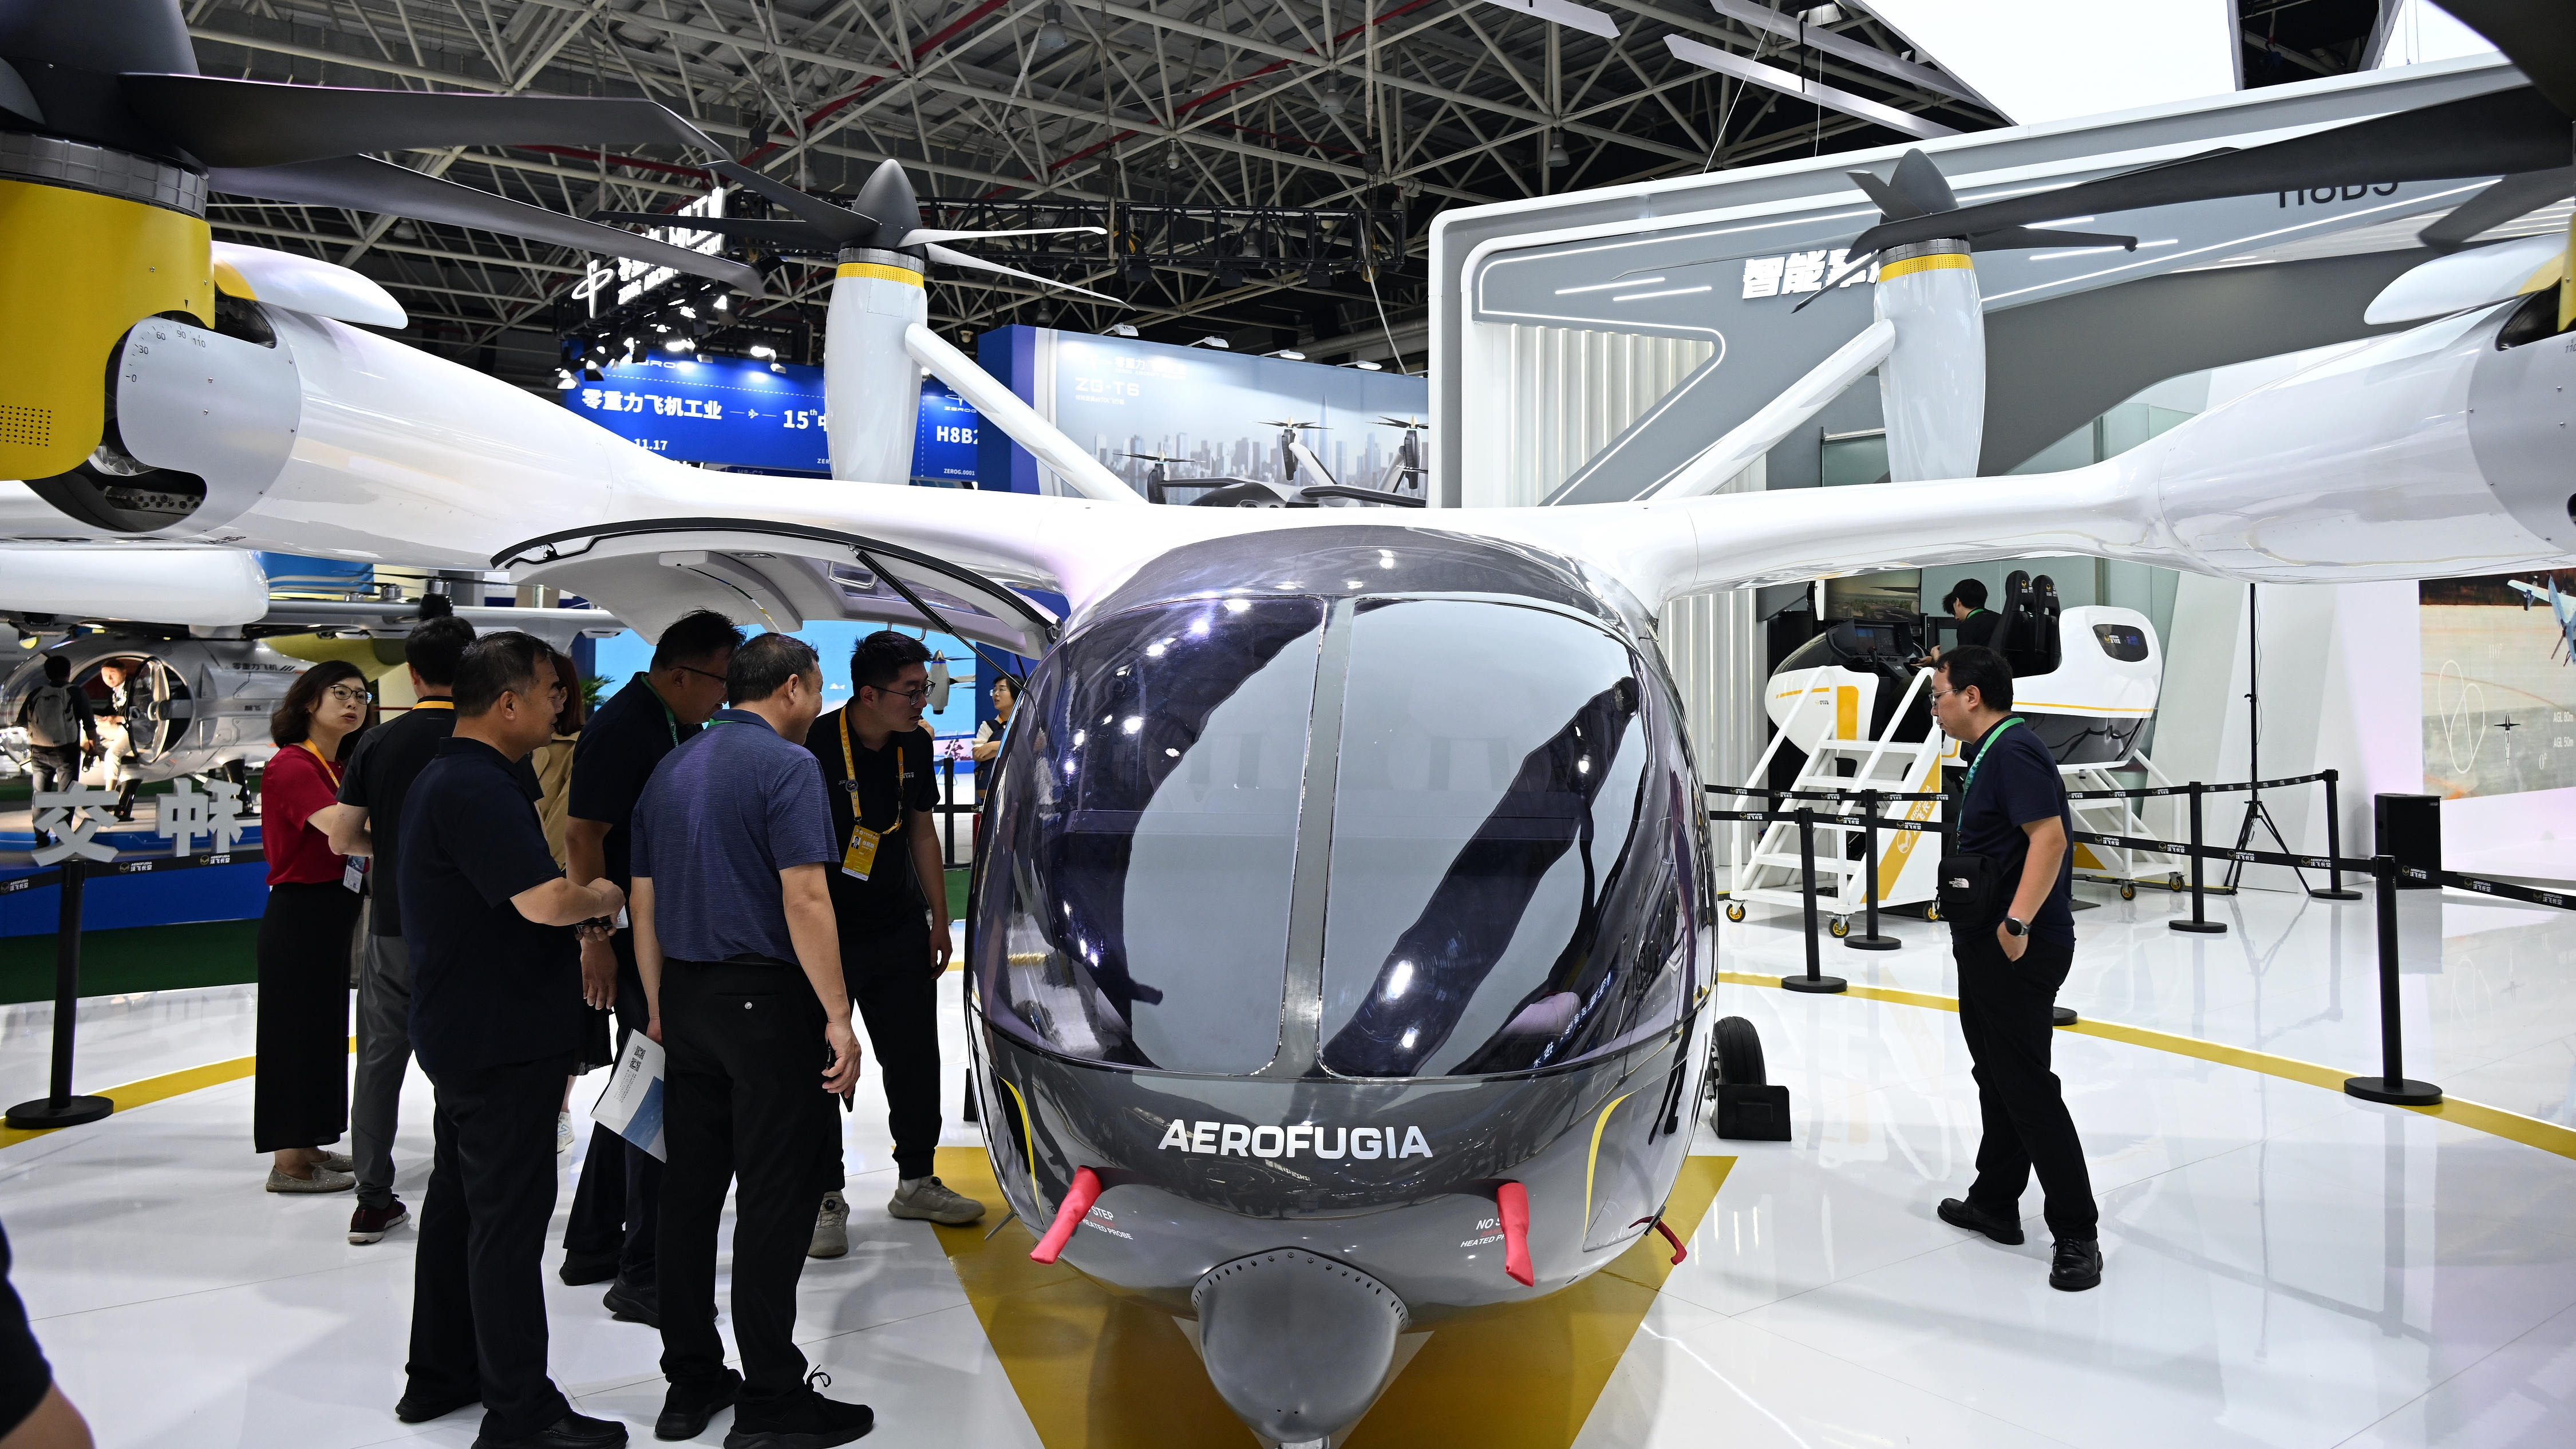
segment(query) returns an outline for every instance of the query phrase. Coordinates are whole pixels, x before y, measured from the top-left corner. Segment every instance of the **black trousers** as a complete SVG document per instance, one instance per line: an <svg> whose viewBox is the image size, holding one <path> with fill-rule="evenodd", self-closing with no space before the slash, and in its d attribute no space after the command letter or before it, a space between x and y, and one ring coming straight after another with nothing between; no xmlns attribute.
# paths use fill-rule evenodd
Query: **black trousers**
<svg viewBox="0 0 2576 1449"><path fill-rule="evenodd" d="M605 1126L595 1123L562 1242L569 1259L616 1259L618 1279L630 1289L649 1289L657 1284L656 1244L664 1164ZM618 965L614 1012L620 1029L616 1045L622 1050L628 1032L643 1030L651 1015L633 953L632 930L620 930L611 938Z"/></svg>
<svg viewBox="0 0 2576 1449"><path fill-rule="evenodd" d="M664 1171L659 1246L659 1285L664 1375L675 1385L705 1384L723 1377L725 1351L713 1320L717 1229L729 1180L738 1182L732 1261L732 1314L745 1380L738 1404L749 1420L802 1394L807 1361L793 1341L797 1287L813 1228L817 1200L812 1190L826 1156L837 1152L837 1102L820 1088L827 1056L823 1011L801 970L781 963L699 963L671 960L661 980L661 1021L666 1058Z"/></svg>
<svg viewBox="0 0 2576 1449"><path fill-rule="evenodd" d="M259 1152L316 1147L339 1141L347 1127L349 1114L349 950L361 902L359 895L334 882L272 885L257 936L258 997L255 1034L254 1149Z"/></svg>
<svg viewBox="0 0 2576 1449"><path fill-rule="evenodd" d="M420 1216L408 1372L411 1390L436 1399L479 1389L486 1411L481 1433L498 1440L521 1437L548 1427L570 1411L547 1372L548 1328L541 1275L546 1233L556 1196L554 1122L571 1057L569 1053L477 1071L441 1073L424 1068L436 1090L434 1161Z"/></svg>
<svg viewBox="0 0 2576 1449"><path fill-rule="evenodd" d="M1982 1117L1982 1139L1976 1161L1978 1175L1967 1196L1968 1203L1991 1214L2018 1219L2018 1203L2035 1169L2044 1193L2046 1224L2057 1238L2088 1240L2096 1238L2098 1214L2081 1143L2051 1065L2054 996L2071 968L2073 944L2030 940L2019 962L2008 959L1989 930L1953 933L1962 1031L1974 1066Z"/></svg>
<svg viewBox="0 0 2576 1449"><path fill-rule="evenodd" d="M871 931L843 931L840 941L845 982L883 1083L898 1175L905 1180L932 1175L942 1124L940 1105L941 1065L936 1019L938 987L944 976L935 973L926 924L917 920L909 925ZM847 1183L841 1157L836 1150L829 1159L822 1191L840 1190Z"/></svg>

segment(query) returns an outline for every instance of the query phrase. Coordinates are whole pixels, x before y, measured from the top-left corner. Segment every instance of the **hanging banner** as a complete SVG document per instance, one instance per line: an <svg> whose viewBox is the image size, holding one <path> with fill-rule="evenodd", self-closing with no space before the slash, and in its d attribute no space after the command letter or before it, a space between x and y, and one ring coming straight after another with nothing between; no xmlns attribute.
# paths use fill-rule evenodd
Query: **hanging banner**
<svg viewBox="0 0 2576 1449"><path fill-rule="evenodd" d="M567 406L641 447L686 462L792 472L829 473L822 368L772 364L754 359L655 357L607 367L600 382L585 381L561 394Z"/></svg>

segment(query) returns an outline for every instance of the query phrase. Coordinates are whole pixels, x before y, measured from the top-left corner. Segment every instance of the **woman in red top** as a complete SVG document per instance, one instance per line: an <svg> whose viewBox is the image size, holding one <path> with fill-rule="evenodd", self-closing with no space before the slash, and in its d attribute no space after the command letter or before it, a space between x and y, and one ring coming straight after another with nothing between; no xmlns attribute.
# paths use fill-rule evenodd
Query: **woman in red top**
<svg viewBox="0 0 2576 1449"><path fill-rule="evenodd" d="M337 1192L354 1188L351 1159L322 1150L340 1139L346 1127L349 952L360 905L360 894L343 882L347 863L309 819L336 801L344 745L359 728L370 705L365 677L347 662L333 661L305 670L271 718L271 737L280 748L264 770L259 800L270 891L259 934L254 1123L255 1150L275 1156L265 1189L271 1192Z"/></svg>

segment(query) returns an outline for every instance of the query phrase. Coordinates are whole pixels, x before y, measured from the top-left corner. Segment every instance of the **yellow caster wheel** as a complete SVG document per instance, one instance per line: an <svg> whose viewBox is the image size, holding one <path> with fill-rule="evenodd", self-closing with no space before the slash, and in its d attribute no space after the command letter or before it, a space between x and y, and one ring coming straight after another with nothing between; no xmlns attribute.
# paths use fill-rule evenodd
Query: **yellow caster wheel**
<svg viewBox="0 0 2576 1449"><path fill-rule="evenodd" d="M2125 901L2134 900L2136 895L2136 885L2132 882L2124 882L2119 887L2119 897Z"/></svg>
<svg viewBox="0 0 2576 1449"><path fill-rule="evenodd" d="M1741 903L1729 902L1725 908L1726 919L1731 922L1740 922L1745 919L1746 909Z"/></svg>
<svg viewBox="0 0 2576 1449"><path fill-rule="evenodd" d="M1830 920L1828 925L1829 933L1836 938L1843 938L1848 936L1850 932L1850 924L1848 920L1839 916Z"/></svg>
<svg viewBox="0 0 2576 1449"><path fill-rule="evenodd" d="M1926 904L1925 919L1930 922L1937 922L1941 920L1942 916L1937 904Z"/></svg>

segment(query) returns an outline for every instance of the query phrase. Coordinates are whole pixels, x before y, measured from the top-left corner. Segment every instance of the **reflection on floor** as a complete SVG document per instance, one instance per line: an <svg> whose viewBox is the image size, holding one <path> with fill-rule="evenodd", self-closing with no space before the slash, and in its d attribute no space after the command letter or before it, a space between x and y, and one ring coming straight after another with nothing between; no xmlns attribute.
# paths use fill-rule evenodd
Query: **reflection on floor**
<svg viewBox="0 0 2576 1449"><path fill-rule="evenodd" d="M1969 1178L1978 1116L1953 1016L1921 1006L1727 985L1720 1005L1760 1025L1773 1076L1794 1091L1796 1142L1701 1144L1694 1169L1717 1194L1656 1295L1632 1282L1609 1312L1571 1312L1568 1334L1423 1345L1353 1443L1652 1445L2562 1445L2576 1441L2576 1160L2444 1120L2362 1103L2307 1083L2110 1039L2061 1033L2056 1050L2104 1206L2105 1285L2091 1294L2052 1293L2034 1192L2024 1249L1964 1238L1930 1213ZM204 1089L0 1151L0 1212L19 1251L18 1279L62 1380L110 1445L471 1443L473 1415L413 1428L393 1421L409 1295L409 1231L369 1248L341 1241L349 1200L268 1197L248 1145L249 1081ZM851 1256L808 1266L799 1332L842 1393L876 1404L887 1442L1004 1445L1195 1442L1138 1423L1133 1399L1192 1390L1172 1334L989 1295L973 1250L881 1213L888 1182L881 1100L869 1082L848 1125L854 1170ZM2175 898L2094 891L2066 1001L2087 1015L2358 1072L2376 1069L2378 1029L2370 908L2258 892L2211 904L2228 935L2190 938L2165 929ZM2512 1113L2576 1127L2576 916L2455 895L2405 897L2407 1073ZM90 1003L83 1018L83 1085L127 1081L249 1052L249 987ZM586 1410L626 1418L641 1441L659 1401L656 1336L549 1280L555 1373ZM1892 922L1906 948L1878 955L1827 947L1827 970L1892 991L1947 994L1951 973L1931 927ZM1568 1365L1587 1356L1579 1332L1623 1342L1587 1418L1502 1349L1537 1345ZM1729 971L1775 976L1802 966L1794 917L1756 915L1725 931ZM41 1091L48 1008L0 1010L0 1094ZM427 1088L416 1079L406 1104L402 1190L416 1202L426 1163Z"/></svg>

